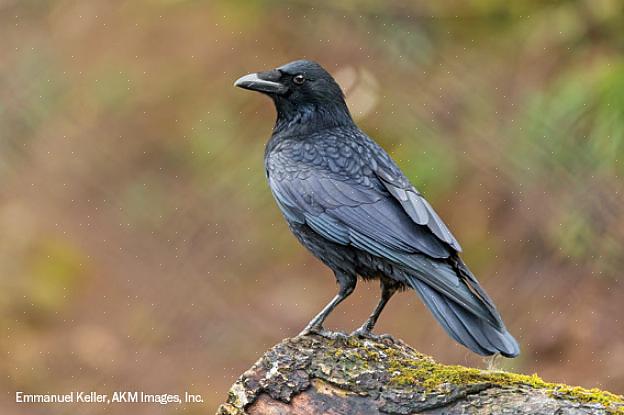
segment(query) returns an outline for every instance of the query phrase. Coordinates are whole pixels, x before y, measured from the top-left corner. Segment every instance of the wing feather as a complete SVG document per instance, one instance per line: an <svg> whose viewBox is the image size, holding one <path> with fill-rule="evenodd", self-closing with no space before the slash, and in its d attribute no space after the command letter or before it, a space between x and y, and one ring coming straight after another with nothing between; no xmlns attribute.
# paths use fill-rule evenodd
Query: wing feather
<svg viewBox="0 0 624 415"><path fill-rule="evenodd" d="M393 165L394 174L387 168L380 167L375 171L381 182L392 196L399 202L405 211L414 222L420 225L427 226L435 236L449 245L457 252L461 252L461 246L444 223L424 197L415 189L403 175L397 167Z"/></svg>
<svg viewBox="0 0 624 415"><path fill-rule="evenodd" d="M304 223L320 235L332 242L343 245L351 245L368 253L389 260L411 273L428 286L444 295L473 314L494 324L499 323L487 307L483 307L483 294L463 280L466 276L458 274L449 260L455 255L451 245L446 243L437 235L435 230L441 231L436 222L428 222L428 226L418 224L409 215L401 203L379 183L371 183L371 187L355 181L344 181L325 176L321 177L311 175L304 179L293 176L277 179L270 177L269 182L278 204L288 219L300 223Z"/></svg>

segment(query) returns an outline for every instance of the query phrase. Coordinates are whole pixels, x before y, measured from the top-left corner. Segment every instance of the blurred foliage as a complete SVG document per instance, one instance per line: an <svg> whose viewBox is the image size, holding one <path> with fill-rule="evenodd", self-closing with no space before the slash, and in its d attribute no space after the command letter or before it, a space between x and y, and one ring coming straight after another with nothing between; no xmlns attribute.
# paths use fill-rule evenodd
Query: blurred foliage
<svg viewBox="0 0 624 415"><path fill-rule="evenodd" d="M34 255L28 261L31 266L32 280L27 283L33 289L29 296L34 302L36 307L40 308L43 314L62 309L81 274L82 262L81 256L71 247L61 242L43 240L39 242L40 246L36 247Z"/></svg>
<svg viewBox="0 0 624 415"><path fill-rule="evenodd" d="M265 182L262 156L275 116L268 99L232 88L233 80L248 72L267 69L301 57L318 60L338 78L357 123L385 147L445 219L464 247L464 256L497 303L511 331L518 337L524 353L506 367L557 381L624 392L624 335L622 273L624 266L624 3L618 0L523 1L483 0L435 2L352 0L339 2L300 0L215 1L177 0L53 1L0 1L0 290L0 319L5 329L0 347L3 391L0 413L23 413L13 405L13 391L124 390L130 387L153 393L202 393L204 406L156 408L148 406L92 407L91 413L204 413L214 409L235 377L280 338L296 334L335 292L331 273L296 244L274 204ZM411 293L398 296L381 318L379 330L393 333L443 362L480 365L481 361L450 341ZM371 310L379 292L374 284L360 284L354 296L331 317L328 326L348 330L358 326ZM50 413L47 408L32 406L31 413Z"/></svg>

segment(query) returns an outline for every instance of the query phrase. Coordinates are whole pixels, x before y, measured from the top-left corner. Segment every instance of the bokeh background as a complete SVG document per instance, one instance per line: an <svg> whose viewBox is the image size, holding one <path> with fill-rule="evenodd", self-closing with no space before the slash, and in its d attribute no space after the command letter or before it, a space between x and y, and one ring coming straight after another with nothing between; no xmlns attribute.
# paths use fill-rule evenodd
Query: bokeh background
<svg viewBox="0 0 624 415"><path fill-rule="evenodd" d="M336 292L332 274L295 242L273 202L263 172L263 149L274 121L274 109L267 98L234 88L232 82L241 75L305 57L319 61L337 76L358 124L388 149L417 187L425 194L462 243L466 260L495 300L524 353L503 367L551 380L624 392L624 208L624 3L614 0L508 2L504 0L428 2L396 1L190 1L180 0L72 1L1 0L0 5L0 153L0 410L3 414L128 413L143 414L212 413L235 378L273 344L297 333ZM392 333L443 362L483 366L482 360L449 340L412 292L396 296L379 322L378 331ZM42 392L141 390L151 393L202 393L203 405L63 406L16 406L15 391ZM357 292L328 320L328 328L353 330L366 318L378 298L378 285L360 283Z"/></svg>

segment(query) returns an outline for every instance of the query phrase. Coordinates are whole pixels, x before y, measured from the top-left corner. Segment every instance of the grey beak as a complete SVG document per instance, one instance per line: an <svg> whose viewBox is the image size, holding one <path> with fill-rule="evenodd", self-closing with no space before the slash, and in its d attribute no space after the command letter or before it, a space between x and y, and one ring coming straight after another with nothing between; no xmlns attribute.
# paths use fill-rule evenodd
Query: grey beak
<svg viewBox="0 0 624 415"><path fill-rule="evenodd" d="M278 82L272 81L273 80L262 79L263 75L267 74L266 72L264 73L252 73L244 76L235 81L234 86L269 94L283 94L288 91L288 87Z"/></svg>

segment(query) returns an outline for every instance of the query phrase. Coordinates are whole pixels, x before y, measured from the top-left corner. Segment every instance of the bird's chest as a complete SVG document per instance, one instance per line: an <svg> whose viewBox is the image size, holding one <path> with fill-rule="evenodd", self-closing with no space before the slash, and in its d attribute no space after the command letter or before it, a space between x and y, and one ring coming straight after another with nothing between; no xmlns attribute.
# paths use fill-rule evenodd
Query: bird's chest
<svg viewBox="0 0 624 415"><path fill-rule="evenodd" d="M284 178L305 178L313 171L322 171L327 166L326 153L312 143L303 141L288 140L277 145L267 153L266 162L267 174L274 179L281 180Z"/></svg>
<svg viewBox="0 0 624 415"><path fill-rule="evenodd" d="M366 153L364 148L348 141L328 138L321 140L311 138L309 139L291 139L280 142L267 152L265 163L268 176L278 180L291 178L304 179L312 175L352 178L372 172L366 162Z"/></svg>

